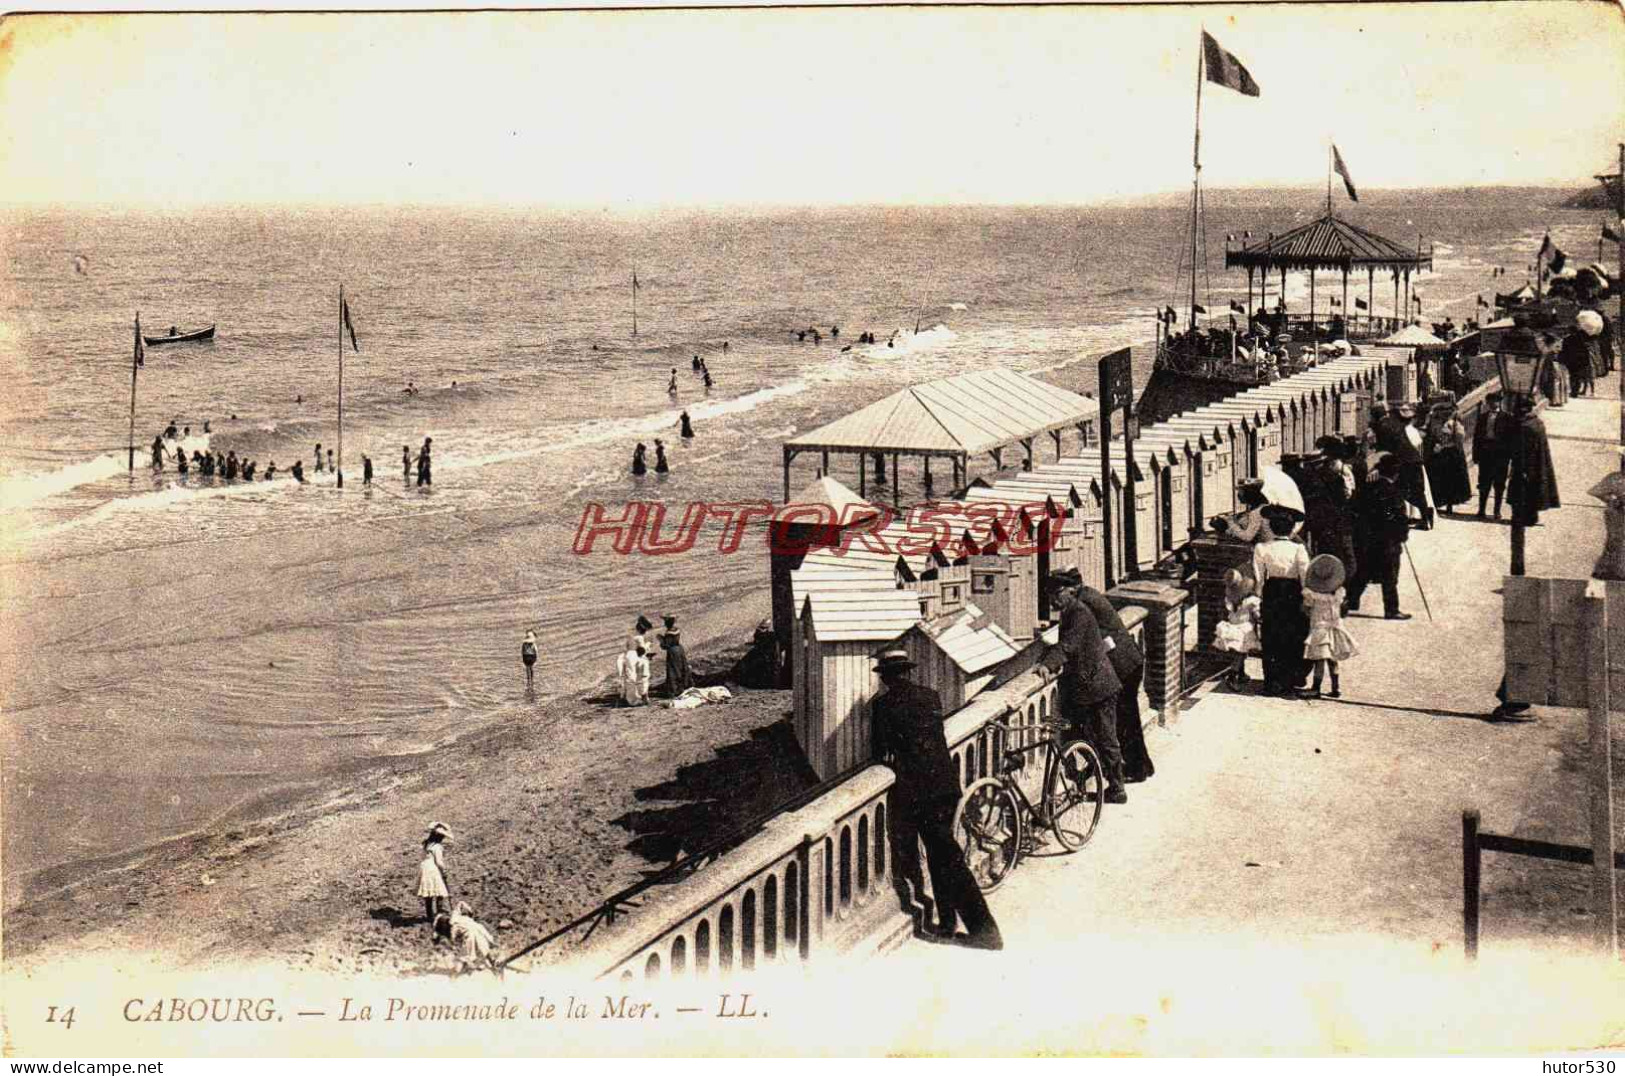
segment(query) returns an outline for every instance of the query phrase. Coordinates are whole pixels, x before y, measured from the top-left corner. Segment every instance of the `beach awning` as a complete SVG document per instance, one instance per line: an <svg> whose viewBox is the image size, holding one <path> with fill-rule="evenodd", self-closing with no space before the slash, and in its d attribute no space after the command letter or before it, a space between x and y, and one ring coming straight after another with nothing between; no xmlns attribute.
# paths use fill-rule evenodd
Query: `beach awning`
<svg viewBox="0 0 1625 1076"><path fill-rule="evenodd" d="M1397 332L1377 342L1379 346L1400 346L1442 348L1446 346L1445 342L1419 325L1412 324L1406 326Z"/></svg>
<svg viewBox="0 0 1625 1076"><path fill-rule="evenodd" d="M788 440L784 446L788 455L808 451L859 452L895 452L907 454L966 457L1030 440L1039 434L1076 427L1097 417L1099 406L1095 400L1014 371L994 368L911 386L815 430Z"/></svg>
<svg viewBox="0 0 1625 1076"><path fill-rule="evenodd" d="M1268 270L1303 270L1332 268L1350 272L1360 268L1381 269L1402 272L1432 268L1432 251L1402 245L1329 214L1285 233L1239 249L1225 251L1225 266Z"/></svg>

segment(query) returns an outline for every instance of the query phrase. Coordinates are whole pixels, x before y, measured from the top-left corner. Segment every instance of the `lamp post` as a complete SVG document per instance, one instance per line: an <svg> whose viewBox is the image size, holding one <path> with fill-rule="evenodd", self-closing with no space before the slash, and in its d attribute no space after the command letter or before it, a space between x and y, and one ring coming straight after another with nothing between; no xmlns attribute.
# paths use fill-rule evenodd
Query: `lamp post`
<svg viewBox="0 0 1625 1076"><path fill-rule="evenodd" d="M1524 415L1531 413L1548 363L1552 360L1549 349L1529 330L1514 330L1503 335L1496 350L1496 362L1505 399L1511 402L1513 415L1522 426ZM1525 574L1525 511L1522 504L1532 495L1528 488L1526 463L1521 450L1514 450L1511 457L1510 487L1521 492L1522 496L1512 507L1510 574L1521 577ZM1521 428L1516 437L1521 441Z"/></svg>

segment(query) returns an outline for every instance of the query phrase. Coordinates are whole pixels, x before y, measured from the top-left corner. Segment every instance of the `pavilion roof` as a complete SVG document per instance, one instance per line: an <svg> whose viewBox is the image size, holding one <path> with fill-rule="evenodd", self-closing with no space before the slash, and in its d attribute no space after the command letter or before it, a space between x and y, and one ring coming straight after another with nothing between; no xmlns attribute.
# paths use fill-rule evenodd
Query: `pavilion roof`
<svg viewBox="0 0 1625 1076"><path fill-rule="evenodd" d="M1337 268L1348 272L1358 268L1377 268L1402 271L1432 268L1432 251L1406 247L1328 213L1323 217L1280 235L1273 235L1262 241L1238 250L1226 250L1225 267L1299 270L1318 268Z"/></svg>
<svg viewBox="0 0 1625 1076"><path fill-rule="evenodd" d="M1093 399L1049 384L1031 376L1004 369L989 369L911 386L815 430L789 440L785 445L789 450L878 451L965 456L1014 444L1042 433L1072 427L1097 417L1099 406Z"/></svg>

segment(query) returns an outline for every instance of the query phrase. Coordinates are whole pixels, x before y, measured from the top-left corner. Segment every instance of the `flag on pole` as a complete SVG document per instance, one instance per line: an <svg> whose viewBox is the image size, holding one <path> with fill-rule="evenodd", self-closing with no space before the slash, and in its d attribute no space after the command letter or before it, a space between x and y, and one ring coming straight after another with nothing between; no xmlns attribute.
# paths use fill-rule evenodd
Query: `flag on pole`
<svg viewBox="0 0 1625 1076"><path fill-rule="evenodd" d="M1193 306L1193 313L1200 314L1206 314L1207 312L1206 308L1198 303Z"/></svg>
<svg viewBox="0 0 1625 1076"><path fill-rule="evenodd" d="M1566 254L1552 242L1549 233L1544 236L1542 245L1537 255L1537 264L1545 268L1549 266L1549 271L1553 274L1560 273L1567 258Z"/></svg>
<svg viewBox="0 0 1625 1076"><path fill-rule="evenodd" d="M1166 320L1168 324L1173 324L1177 322L1177 313L1171 305L1165 308Z"/></svg>
<svg viewBox="0 0 1625 1076"><path fill-rule="evenodd" d="M1243 304L1236 300L1231 300L1228 305L1232 311L1245 314L1246 310Z"/></svg>
<svg viewBox="0 0 1625 1076"><path fill-rule="evenodd" d="M1203 31L1202 36L1206 74L1207 80L1223 85L1244 95L1258 97L1261 89L1243 64L1232 54L1221 48L1212 36Z"/></svg>
<svg viewBox="0 0 1625 1076"><path fill-rule="evenodd" d="M1488 308L1490 304L1485 300L1481 294L1476 297L1476 307Z"/></svg>
<svg viewBox="0 0 1625 1076"><path fill-rule="evenodd" d="M632 284L634 291L638 290L640 286L635 269L632 275Z"/></svg>
<svg viewBox="0 0 1625 1076"><path fill-rule="evenodd" d="M352 343L352 347L355 352L360 351L357 342L355 332L348 307L347 300L341 300L341 305L342 321L345 328L348 332Z"/></svg>
<svg viewBox="0 0 1625 1076"><path fill-rule="evenodd" d="M144 367L144 342L140 326L138 313L135 320L133 362L136 368Z"/></svg>
<svg viewBox="0 0 1625 1076"><path fill-rule="evenodd" d="M1338 297L1334 296L1330 298L1330 305L1333 307L1337 307L1341 305Z"/></svg>
<svg viewBox="0 0 1625 1076"><path fill-rule="evenodd" d="M1368 309L1368 303L1364 300L1357 297L1355 299L1355 306L1359 309Z"/></svg>
<svg viewBox="0 0 1625 1076"><path fill-rule="evenodd" d="M1334 142L1332 146L1333 154L1334 169L1343 180L1350 200L1354 202L1358 201L1356 190L1347 168Z"/></svg>

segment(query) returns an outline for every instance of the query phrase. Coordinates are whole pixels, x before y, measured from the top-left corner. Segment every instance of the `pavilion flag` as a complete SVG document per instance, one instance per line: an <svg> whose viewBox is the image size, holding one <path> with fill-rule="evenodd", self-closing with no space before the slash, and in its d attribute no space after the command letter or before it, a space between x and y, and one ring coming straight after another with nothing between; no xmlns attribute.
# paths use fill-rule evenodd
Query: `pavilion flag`
<svg viewBox="0 0 1625 1076"><path fill-rule="evenodd" d="M1206 308L1198 303L1193 306L1193 313L1200 314L1206 314L1207 312Z"/></svg>
<svg viewBox="0 0 1625 1076"><path fill-rule="evenodd" d="M139 368L144 366L144 344L139 321L139 314L137 314L135 322L133 360L134 366Z"/></svg>
<svg viewBox="0 0 1625 1076"><path fill-rule="evenodd" d="M1165 311L1166 319L1168 324L1175 324L1177 321L1177 313L1171 305L1164 309Z"/></svg>
<svg viewBox="0 0 1625 1076"><path fill-rule="evenodd" d="M1232 311L1245 314L1246 312L1245 308L1242 303L1236 300L1231 300L1228 305Z"/></svg>
<svg viewBox="0 0 1625 1076"><path fill-rule="evenodd" d="M632 284L634 292L638 290L640 286L635 269L632 276Z"/></svg>
<svg viewBox="0 0 1625 1076"><path fill-rule="evenodd" d="M345 328L349 333L352 343L352 347L355 352L360 351L357 342L355 332L348 307L347 300L341 300L341 305L342 321Z"/></svg>
<svg viewBox="0 0 1625 1076"><path fill-rule="evenodd" d="M1542 246L1537 255L1537 265L1548 266L1552 274L1560 273L1567 257L1552 241L1548 232L1544 237Z"/></svg>
<svg viewBox="0 0 1625 1076"><path fill-rule="evenodd" d="M1332 144L1334 169L1343 180L1349 197L1354 202L1358 201L1356 190L1347 168L1335 144Z"/></svg>
<svg viewBox="0 0 1625 1076"><path fill-rule="evenodd" d="M1355 302L1356 308L1361 309L1368 309L1367 301L1356 297Z"/></svg>
<svg viewBox="0 0 1625 1076"><path fill-rule="evenodd" d="M1330 306L1336 307L1340 306L1340 300L1337 296L1330 297Z"/></svg>
<svg viewBox="0 0 1625 1076"><path fill-rule="evenodd" d="M1242 63L1232 54L1222 49L1213 37L1204 31L1202 35L1207 80L1226 86L1244 95L1256 97L1260 95L1260 88Z"/></svg>
<svg viewBox="0 0 1625 1076"><path fill-rule="evenodd" d="M1478 307L1488 308L1490 304L1485 300L1481 294L1477 296L1476 305Z"/></svg>

